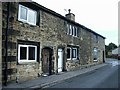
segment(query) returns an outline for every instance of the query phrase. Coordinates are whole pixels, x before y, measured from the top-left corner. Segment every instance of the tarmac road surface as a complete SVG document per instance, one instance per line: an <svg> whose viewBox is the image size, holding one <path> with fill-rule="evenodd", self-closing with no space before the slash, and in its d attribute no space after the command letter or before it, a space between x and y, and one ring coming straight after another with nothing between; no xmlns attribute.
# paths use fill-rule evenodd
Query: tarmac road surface
<svg viewBox="0 0 120 90"><path fill-rule="evenodd" d="M120 72L120 66L118 61L116 60L112 60L112 59L106 62L109 64L107 65L106 66L92 71L87 73L83 74L80 75L66 80L56 84L50 87L47 88L117 88L119 87L120 89L120 76L119 78Z"/></svg>

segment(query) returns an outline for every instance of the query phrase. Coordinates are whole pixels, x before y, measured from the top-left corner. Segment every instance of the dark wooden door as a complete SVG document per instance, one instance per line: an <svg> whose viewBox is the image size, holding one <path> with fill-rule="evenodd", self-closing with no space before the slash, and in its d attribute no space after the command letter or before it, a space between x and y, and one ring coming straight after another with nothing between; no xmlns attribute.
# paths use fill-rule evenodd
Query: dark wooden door
<svg viewBox="0 0 120 90"><path fill-rule="evenodd" d="M104 52L103 50L103 63L105 63L105 59Z"/></svg>
<svg viewBox="0 0 120 90"><path fill-rule="evenodd" d="M49 49L43 49L42 56L43 54L43 60L42 63L43 61L42 67L43 65L42 69L43 67L43 73L48 73L49 75L49 67L50 55Z"/></svg>

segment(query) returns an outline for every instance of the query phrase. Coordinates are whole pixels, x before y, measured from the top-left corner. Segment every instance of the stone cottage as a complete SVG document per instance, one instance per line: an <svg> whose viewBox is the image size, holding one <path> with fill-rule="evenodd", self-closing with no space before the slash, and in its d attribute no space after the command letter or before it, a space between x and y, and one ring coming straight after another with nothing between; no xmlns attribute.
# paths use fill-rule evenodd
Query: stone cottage
<svg viewBox="0 0 120 90"><path fill-rule="evenodd" d="M0 29L2 29L2 79L3 83L14 81L19 82L29 80L37 77L50 75L55 74L66 71L74 70L82 67L82 65L87 65L98 64L103 63L103 62L105 58L105 37L104 37L88 28L76 22L75 21L75 15L69 11L69 12L65 17L53 11L38 4L34 2L2 2L4 3L0 3L0 19L2 15L2 22L0 22Z"/></svg>

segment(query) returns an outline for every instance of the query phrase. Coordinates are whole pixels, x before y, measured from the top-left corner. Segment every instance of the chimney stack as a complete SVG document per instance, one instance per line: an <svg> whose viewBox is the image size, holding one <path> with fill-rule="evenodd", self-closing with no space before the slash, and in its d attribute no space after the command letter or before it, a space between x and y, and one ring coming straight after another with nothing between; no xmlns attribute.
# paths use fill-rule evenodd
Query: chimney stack
<svg viewBox="0 0 120 90"><path fill-rule="evenodd" d="M71 14L71 9L68 10L68 12L70 13L66 14L66 18L71 19L69 20L75 21L75 16L72 12Z"/></svg>

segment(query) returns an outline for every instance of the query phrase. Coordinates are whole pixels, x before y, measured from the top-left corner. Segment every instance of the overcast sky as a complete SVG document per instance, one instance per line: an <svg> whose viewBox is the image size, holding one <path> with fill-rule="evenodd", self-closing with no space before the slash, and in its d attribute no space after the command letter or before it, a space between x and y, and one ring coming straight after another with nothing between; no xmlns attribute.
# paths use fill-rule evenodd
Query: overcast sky
<svg viewBox="0 0 120 90"><path fill-rule="evenodd" d="M65 10L71 9L71 12L75 14L75 21L89 28L105 37L106 37L105 44L107 45L112 42L116 44L117 46L118 44L118 1L120 0L32 0L34 1L45 7L46 7L64 16L69 12Z"/></svg>

